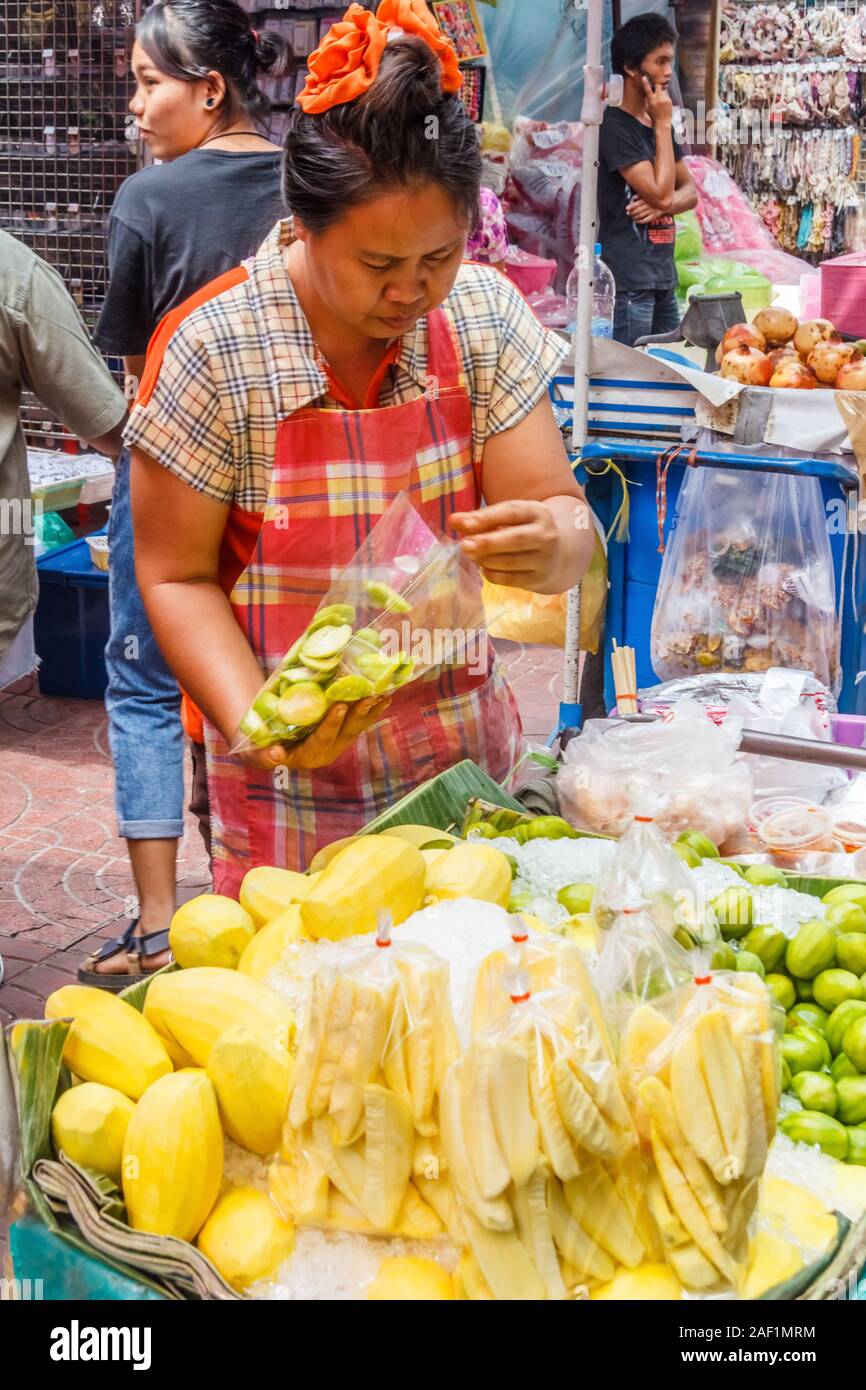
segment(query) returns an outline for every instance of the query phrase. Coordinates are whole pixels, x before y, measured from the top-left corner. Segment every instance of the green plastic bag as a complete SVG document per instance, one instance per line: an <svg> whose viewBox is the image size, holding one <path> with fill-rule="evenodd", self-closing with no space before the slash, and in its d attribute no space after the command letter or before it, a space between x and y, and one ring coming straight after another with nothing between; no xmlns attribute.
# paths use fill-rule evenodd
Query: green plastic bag
<svg viewBox="0 0 866 1390"><path fill-rule="evenodd" d="M703 250L703 243L699 220L694 210L689 210L675 216L676 237L675 246L675 258L677 262L686 260L691 261L701 257Z"/></svg>

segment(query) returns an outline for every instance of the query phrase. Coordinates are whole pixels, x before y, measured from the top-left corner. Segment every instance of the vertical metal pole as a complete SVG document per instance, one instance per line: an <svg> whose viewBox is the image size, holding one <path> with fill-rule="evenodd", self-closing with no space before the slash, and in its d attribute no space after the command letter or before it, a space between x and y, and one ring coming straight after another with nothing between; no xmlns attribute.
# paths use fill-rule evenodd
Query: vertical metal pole
<svg viewBox="0 0 866 1390"><path fill-rule="evenodd" d="M597 221L597 174L600 124L603 112L603 70L601 66L602 25L604 0L575 0L575 7L587 11L586 57L581 118L584 128L579 233L576 260L578 283L574 345L574 404L571 451L578 454L586 443L587 433L592 315L593 274ZM580 658L580 585L568 593L565 656L564 696L560 711L560 729L580 727L583 713L578 702Z"/></svg>

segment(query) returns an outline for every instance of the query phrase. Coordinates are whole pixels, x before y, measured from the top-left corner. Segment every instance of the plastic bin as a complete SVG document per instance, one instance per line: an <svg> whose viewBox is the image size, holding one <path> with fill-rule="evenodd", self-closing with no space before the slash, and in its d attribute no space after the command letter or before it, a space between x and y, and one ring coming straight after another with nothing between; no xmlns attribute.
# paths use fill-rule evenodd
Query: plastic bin
<svg viewBox="0 0 866 1390"><path fill-rule="evenodd" d="M108 588L109 576L91 563L87 539L82 539L51 551L37 561L40 586L40 594L35 616L35 647L41 662L37 675L42 694L97 699L103 698L107 683L104 653L110 627Z"/></svg>

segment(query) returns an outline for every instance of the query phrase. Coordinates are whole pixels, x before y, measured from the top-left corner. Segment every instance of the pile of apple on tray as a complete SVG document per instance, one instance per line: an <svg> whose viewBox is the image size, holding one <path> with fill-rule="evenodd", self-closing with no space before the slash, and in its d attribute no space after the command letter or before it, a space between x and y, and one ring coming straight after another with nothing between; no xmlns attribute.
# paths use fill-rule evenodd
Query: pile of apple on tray
<svg viewBox="0 0 866 1390"><path fill-rule="evenodd" d="M751 323L739 323L730 326L715 352L722 377L747 385L791 389L815 389L866 390L866 342L846 342L827 319L814 319L801 322L790 312L781 308L770 307L761 310Z"/></svg>

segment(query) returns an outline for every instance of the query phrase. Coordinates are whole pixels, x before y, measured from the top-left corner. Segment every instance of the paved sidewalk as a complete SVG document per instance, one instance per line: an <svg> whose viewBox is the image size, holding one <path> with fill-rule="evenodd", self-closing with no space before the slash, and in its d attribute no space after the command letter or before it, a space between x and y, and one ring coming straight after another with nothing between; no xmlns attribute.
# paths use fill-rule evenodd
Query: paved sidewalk
<svg viewBox="0 0 866 1390"><path fill-rule="evenodd" d="M122 840L117 839L113 803L113 780L105 712L100 702L42 697L31 679L0 693L0 953L5 963L5 981L0 990L0 1025L18 1017L42 1017L44 998L57 987L74 982L82 959L116 931L134 904L134 888ZM501 643L499 647L521 710L526 737L543 743L554 725L561 689L562 653L554 649ZM210 884L207 860L194 821L189 817L179 854L179 901L206 890Z"/></svg>

